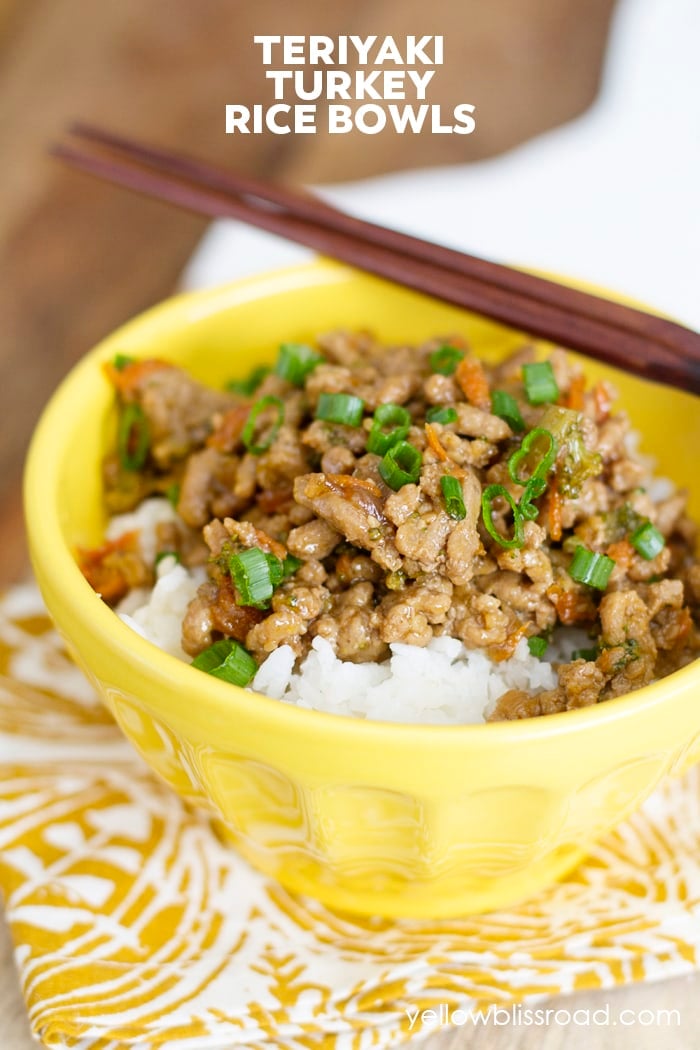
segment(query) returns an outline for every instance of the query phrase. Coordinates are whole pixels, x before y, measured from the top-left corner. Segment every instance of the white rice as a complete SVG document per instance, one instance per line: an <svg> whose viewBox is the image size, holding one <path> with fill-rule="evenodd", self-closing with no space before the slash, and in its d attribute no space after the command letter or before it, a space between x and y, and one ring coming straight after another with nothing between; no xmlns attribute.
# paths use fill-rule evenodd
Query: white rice
<svg viewBox="0 0 700 1050"><path fill-rule="evenodd" d="M198 588L206 577L204 569L194 571L185 569L173 555L161 559L156 568L156 583L152 589L140 588L132 590L116 609L122 620L143 637L180 659L190 660L181 647L182 622L190 601L195 597ZM154 564L158 547L157 529L160 524L173 524L183 530L183 524L168 500L160 498L146 499L134 512L116 516L111 519L106 530L106 538L114 540L128 532L138 530L141 552L147 564Z"/></svg>
<svg viewBox="0 0 700 1050"><path fill-rule="evenodd" d="M505 662L494 663L480 650L467 651L459 640L445 636L435 638L425 647L396 643L390 645L392 657L380 664L355 664L338 659L327 639L317 636L298 673L293 671L294 653L286 644L272 653L261 666L253 682L254 689L271 697L302 707L358 717L408 723L458 724L483 722L486 714L504 692L511 688L532 689L552 689L557 683L557 675L551 664L531 656L526 640L521 640L513 656Z"/></svg>
<svg viewBox="0 0 700 1050"><path fill-rule="evenodd" d="M146 564L153 565L158 548L157 526L165 524L174 525L182 532L184 525L169 500L161 498L147 498L134 511L115 516L109 520L105 533L107 540L116 540L128 532L138 531L140 551Z"/></svg>
<svg viewBox="0 0 700 1050"><path fill-rule="evenodd" d="M197 572L185 569L172 555L160 560L157 569L157 579L153 589L135 589L118 606L117 611L123 621L143 637L152 642L165 651L183 660L189 660L181 646L182 623L190 601L195 597L198 587L207 578L203 570Z"/></svg>

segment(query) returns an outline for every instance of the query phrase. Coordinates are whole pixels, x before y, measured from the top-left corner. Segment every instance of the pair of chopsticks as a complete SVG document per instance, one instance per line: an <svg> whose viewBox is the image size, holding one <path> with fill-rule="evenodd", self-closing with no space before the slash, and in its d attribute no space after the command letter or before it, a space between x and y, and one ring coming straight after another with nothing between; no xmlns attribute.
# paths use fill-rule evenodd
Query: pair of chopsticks
<svg viewBox="0 0 700 1050"><path fill-rule="evenodd" d="M209 217L230 217L268 231L395 282L498 321L536 337L543 338L648 379L700 394L700 335L666 319L374 224L344 213L312 195L255 179L161 148L152 147L80 122L70 129L78 143L55 146L54 154L84 171L149 196Z"/></svg>

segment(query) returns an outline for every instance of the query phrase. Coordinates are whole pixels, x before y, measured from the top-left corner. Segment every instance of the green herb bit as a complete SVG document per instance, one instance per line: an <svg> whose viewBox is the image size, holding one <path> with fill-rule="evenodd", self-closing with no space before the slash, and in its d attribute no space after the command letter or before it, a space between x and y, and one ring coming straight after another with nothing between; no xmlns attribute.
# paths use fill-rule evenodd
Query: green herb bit
<svg viewBox="0 0 700 1050"><path fill-rule="evenodd" d="M139 471L144 465L148 455L150 440L150 432L147 418L140 406L135 403L128 403L121 412L118 426L117 445L119 460L122 467L128 471Z"/></svg>
<svg viewBox="0 0 700 1050"><path fill-rule="evenodd" d="M466 516L466 509L463 494L462 486L458 479L450 475L445 475L440 478L440 485L444 500L448 516L457 520L463 520Z"/></svg>
<svg viewBox="0 0 700 1050"><path fill-rule="evenodd" d="M492 394L492 413L507 422L514 432L521 432L525 427L525 423L523 419L517 402L513 396L506 391L502 390L494 390Z"/></svg>
<svg viewBox="0 0 700 1050"><path fill-rule="evenodd" d="M315 415L316 419L334 423L357 427L361 424L364 412L364 401L357 396L344 393L320 393Z"/></svg>
<svg viewBox="0 0 700 1050"><path fill-rule="evenodd" d="M429 423L438 423L442 425L448 425L457 421L458 415L457 411L454 407L434 406L429 409L426 414L426 421Z"/></svg>
<svg viewBox="0 0 700 1050"><path fill-rule="evenodd" d="M299 387L303 386L308 375L323 361L323 357L306 344L281 344L278 357L275 367L275 373L282 378Z"/></svg>
<svg viewBox="0 0 700 1050"><path fill-rule="evenodd" d="M282 564L283 578L287 578L297 572L302 567L303 563L302 559L300 559L290 554L287 554Z"/></svg>
<svg viewBox="0 0 700 1050"><path fill-rule="evenodd" d="M587 585L599 590L605 590L611 574L615 566L615 561L606 555L594 552L582 546L578 546L568 570L569 575L577 582Z"/></svg>
<svg viewBox="0 0 700 1050"><path fill-rule="evenodd" d="M181 562L180 554L175 550L164 550L156 553L154 565L156 569L165 558L174 558L179 565Z"/></svg>
<svg viewBox="0 0 700 1050"><path fill-rule="evenodd" d="M661 533L648 519L631 533L630 540L631 544L640 556L646 560L652 560L665 548L665 539Z"/></svg>
<svg viewBox="0 0 700 1050"><path fill-rule="evenodd" d="M225 639L216 642L197 656L192 662L191 666L230 683L241 687L249 684L257 672L257 663L250 653L239 643L233 640Z"/></svg>
<svg viewBox="0 0 700 1050"><path fill-rule="evenodd" d="M432 372L448 376L452 375L455 371L460 362L465 356L463 352L455 347L448 345L444 345L429 355L429 362Z"/></svg>
<svg viewBox="0 0 700 1050"><path fill-rule="evenodd" d="M532 656L541 659L544 655L548 647L548 641L546 637L540 636L530 636L527 641L529 650Z"/></svg>
<svg viewBox="0 0 700 1050"><path fill-rule="evenodd" d="M625 669L631 663L638 659L640 654L640 646L637 638L627 638L622 646L618 645L613 646L604 644L603 649L609 651L622 650L621 654L617 659L613 667L613 671L617 673Z"/></svg>
<svg viewBox="0 0 700 1050"><path fill-rule="evenodd" d="M387 589L394 591L400 591L405 587L406 581L405 573L401 570L397 570L387 574L384 582Z"/></svg>
<svg viewBox="0 0 700 1050"><path fill-rule="evenodd" d="M523 517L520 509L516 504L512 496L502 484L488 485L482 493L482 516L485 528L491 537L501 546L506 549L517 549L522 548L524 542L523 523ZM509 506L513 517L513 536L509 539L500 533L493 520L493 502L498 499L504 499Z"/></svg>
<svg viewBox="0 0 700 1050"><path fill-rule="evenodd" d="M422 463L422 454L416 447L405 441L400 441L388 450L378 465L378 470L385 483L391 488L396 491L406 484L418 482Z"/></svg>
<svg viewBox="0 0 700 1050"><path fill-rule="evenodd" d="M181 487L179 483L172 483L166 488L164 493L165 497L171 505L172 507L176 509L180 498Z"/></svg>
<svg viewBox="0 0 700 1050"><path fill-rule="evenodd" d="M225 385L225 389L230 392L238 394L244 397L251 397L261 384L263 380L270 372L270 367L266 365L261 365L252 369L248 376L242 379L228 381Z"/></svg>
<svg viewBox="0 0 700 1050"><path fill-rule="evenodd" d="M607 513L604 517L606 536L609 542L617 542L633 532L647 520L634 509L630 503L626 502L614 510Z"/></svg>
<svg viewBox="0 0 700 1050"><path fill-rule="evenodd" d="M571 656L571 660L583 659L589 662L595 661L599 655L599 651L597 646L589 648L582 648L572 651Z"/></svg>
<svg viewBox="0 0 700 1050"><path fill-rule="evenodd" d="M522 369L525 392L528 401L532 406L556 401L559 396L559 390L550 361L532 363L523 365Z"/></svg>
<svg viewBox="0 0 700 1050"><path fill-rule="evenodd" d="M246 423L241 434L241 440L248 451L255 455L259 455L269 449L275 439L284 420L285 409L281 399L271 394L258 400L252 407ZM266 409L275 407L278 415L262 441L255 441L256 425L259 417Z"/></svg>
<svg viewBox="0 0 700 1050"><path fill-rule="evenodd" d="M383 455L394 445L406 438L410 430L411 420L410 412L402 406L391 403L386 403L378 406L374 414L372 427L368 436L367 445L367 450L372 453Z"/></svg>
<svg viewBox="0 0 700 1050"><path fill-rule="evenodd" d="M119 372L123 371L128 365L132 364L135 360L132 356L120 353L117 353L113 359L112 366Z"/></svg>

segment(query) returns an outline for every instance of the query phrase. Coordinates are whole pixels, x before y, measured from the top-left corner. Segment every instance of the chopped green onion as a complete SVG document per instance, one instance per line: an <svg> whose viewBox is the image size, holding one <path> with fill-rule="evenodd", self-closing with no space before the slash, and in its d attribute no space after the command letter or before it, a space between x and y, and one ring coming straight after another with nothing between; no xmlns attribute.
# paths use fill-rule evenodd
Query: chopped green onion
<svg viewBox="0 0 700 1050"><path fill-rule="evenodd" d="M226 390L240 395L244 397L250 397L258 388L265 377L269 374L270 370L269 366L261 365L252 369L248 376L242 379L228 381L225 385Z"/></svg>
<svg viewBox="0 0 700 1050"><path fill-rule="evenodd" d="M568 570L569 575L576 581L600 590L605 590L610 576L615 566L615 561L606 555L594 552L582 546L578 546Z"/></svg>
<svg viewBox="0 0 700 1050"><path fill-rule="evenodd" d="M519 407L515 398L506 391L502 390L494 390L492 394L492 413L507 422L513 431L520 432L525 428L525 423L522 417Z"/></svg>
<svg viewBox="0 0 700 1050"><path fill-rule="evenodd" d="M258 669L256 661L248 651L239 643L230 639L224 639L216 642L197 656L192 662L191 666L237 686L246 686L254 677Z"/></svg>
<svg viewBox="0 0 700 1050"><path fill-rule="evenodd" d="M539 659L543 657L548 647L548 639L542 636L533 636L528 638L528 647L531 655Z"/></svg>
<svg viewBox="0 0 700 1050"><path fill-rule="evenodd" d="M435 406L426 411L426 421L430 423L439 423L443 425L447 425L456 422L458 418L457 410L453 407Z"/></svg>
<svg viewBox="0 0 700 1050"><path fill-rule="evenodd" d="M523 529L523 516L510 493L500 484L486 486L482 494L482 516L485 528L491 537L506 549L522 548L524 542ZM501 534L493 521L493 501L498 498L502 498L509 504L513 517L513 537L509 539Z"/></svg>
<svg viewBox="0 0 700 1050"><path fill-rule="evenodd" d="M422 453L407 441L400 441L388 450L378 465L379 473L388 486L396 491L406 484L418 482L422 463Z"/></svg>
<svg viewBox="0 0 700 1050"><path fill-rule="evenodd" d="M545 479L537 476L531 478L527 483L518 505L525 520L534 520L538 517L539 509L534 505L533 500L540 497L546 489L547 484Z"/></svg>
<svg viewBox="0 0 700 1050"><path fill-rule="evenodd" d="M559 396L559 391L550 361L532 363L523 365L522 370L526 396L529 403L535 405L556 401Z"/></svg>
<svg viewBox="0 0 700 1050"><path fill-rule="evenodd" d="M553 464L557 453L557 444L556 440L550 431L537 427L532 430L523 438L521 446L510 457L507 465L511 480L518 485L525 486L534 478L545 479ZM518 469L521 463L527 460L531 452L536 457L534 465L530 470L529 476L523 477L519 474ZM547 443L544 451L540 453L532 447L542 439ZM542 494L545 488L542 488L538 495Z"/></svg>
<svg viewBox="0 0 700 1050"><path fill-rule="evenodd" d="M280 348L279 354L275 367L276 374L282 378L299 387L303 386L308 375L323 361L323 357L314 351L309 346L301 344L282 344Z"/></svg>
<svg viewBox="0 0 700 1050"><path fill-rule="evenodd" d="M357 427L361 424L364 411L364 401L359 397L344 393L320 393L315 415L315 419Z"/></svg>
<svg viewBox="0 0 700 1050"><path fill-rule="evenodd" d="M294 574L303 564L302 560L290 554L287 554L282 564L283 573L283 577L286 578Z"/></svg>
<svg viewBox="0 0 700 1050"><path fill-rule="evenodd" d="M113 359L112 364L117 371L123 371L128 365L133 363L135 359L131 356L120 353L117 353Z"/></svg>
<svg viewBox="0 0 700 1050"><path fill-rule="evenodd" d="M661 532L647 519L643 524L638 527L630 536L630 542L637 552L646 560L651 560L662 551L665 545L665 540Z"/></svg>
<svg viewBox="0 0 700 1050"><path fill-rule="evenodd" d="M588 661L596 661L598 654L598 647L593 647L591 648L583 648L572 651L571 656L571 660L582 659Z"/></svg>
<svg viewBox="0 0 700 1050"><path fill-rule="evenodd" d="M432 353L429 358L430 367L432 371L447 376L452 375L460 362L465 356L463 352L456 348L448 345L444 345Z"/></svg>
<svg viewBox="0 0 700 1050"><path fill-rule="evenodd" d="M160 563L163 559L171 557L175 559L178 564L182 561L178 552L174 550L164 550L156 553L154 565L157 568Z"/></svg>
<svg viewBox="0 0 700 1050"><path fill-rule="evenodd" d="M405 439L409 432L411 423L410 413L402 406L391 403L386 403L378 406L374 414L372 427L368 436L367 445L367 450L372 453L383 455L395 444Z"/></svg>
<svg viewBox="0 0 700 1050"><path fill-rule="evenodd" d="M270 574L270 579L273 589L277 587L282 581L284 577L283 562L272 554L263 552L268 563Z"/></svg>
<svg viewBox="0 0 700 1050"><path fill-rule="evenodd" d="M147 418L140 406L134 403L129 403L124 407L119 420L117 443L119 459L122 467L129 471L137 471L142 468L145 463L148 453L150 441L150 436Z"/></svg>
<svg viewBox="0 0 700 1050"><path fill-rule="evenodd" d="M165 496L173 508L176 508L180 498L181 486L177 483L172 483L165 491Z"/></svg>
<svg viewBox="0 0 700 1050"><path fill-rule="evenodd" d="M257 547L245 550L229 557L229 571L240 597L238 604L260 608L266 608L274 590L273 571L277 584L282 580L282 565L276 558L278 569L274 571L269 560L270 556Z"/></svg>
<svg viewBox="0 0 700 1050"><path fill-rule="evenodd" d="M450 475L443 475L440 479L440 485L445 502L447 514L452 518L458 520L463 520L466 515L466 509L463 496L462 486L458 479Z"/></svg>
<svg viewBox="0 0 700 1050"><path fill-rule="evenodd" d="M259 455L269 449L275 439L284 419L284 405L281 399L271 394L258 400L252 407L246 423L241 434L241 439L248 451L255 455ZM256 443L254 439L257 419L264 410L274 405L277 409L277 418L263 441Z"/></svg>

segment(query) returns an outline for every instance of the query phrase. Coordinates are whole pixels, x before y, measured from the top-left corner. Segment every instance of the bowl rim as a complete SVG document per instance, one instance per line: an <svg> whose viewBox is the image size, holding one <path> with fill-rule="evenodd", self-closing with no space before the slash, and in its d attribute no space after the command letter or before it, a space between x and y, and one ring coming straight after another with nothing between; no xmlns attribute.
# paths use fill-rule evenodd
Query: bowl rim
<svg viewBox="0 0 700 1050"><path fill-rule="evenodd" d="M134 333L154 342L176 324L180 326L238 301L247 302L295 288L350 281L368 276L333 260L319 259L242 278L215 287L175 295L136 316L104 338L69 371L46 404L32 437L25 465L23 493L26 524L35 563L41 563L71 620L80 622L98 641L118 654L129 653L129 663L160 683L158 713L166 717L182 706L180 693L197 696L197 707L214 716L254 718L263 725L304 737L342 734L370 746L414 746L418 740L452 748L507 741L540 740L568 733L570 729L593 730L635 714L641 715L700 680L700 661L694 662L638 690L589 707L512 721L458 724L407 723L376 720L299 707L226 683L199 671L140 636L100 599L81 573L71 549L63 539L60 524L60 502L57 484L47 492L46 476L57 478L63 444L63 422L68 406L87 398L99 366L114 355L115 346ZM557 275L559 279L585 288L592 286ZM146 703L152 710L157 708L151 695Z"/></svg>

